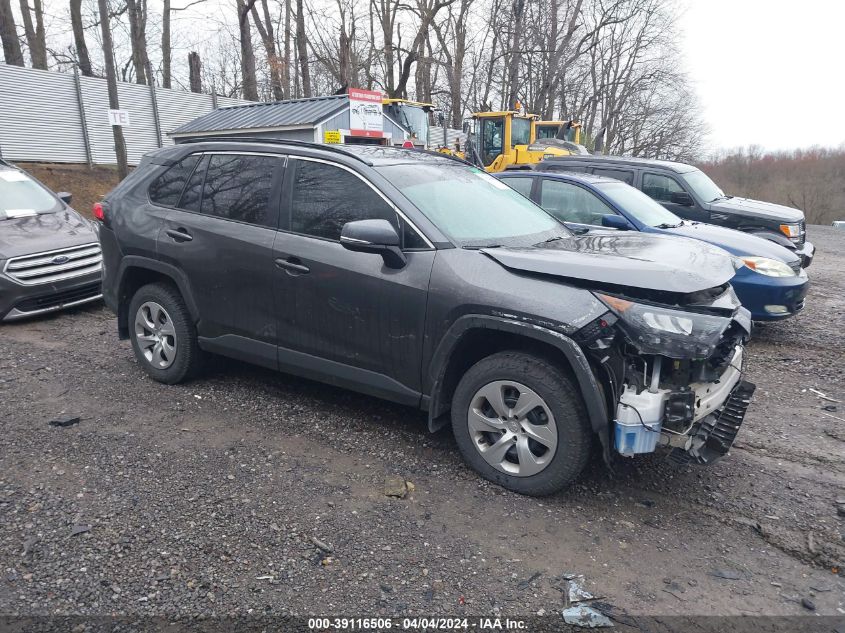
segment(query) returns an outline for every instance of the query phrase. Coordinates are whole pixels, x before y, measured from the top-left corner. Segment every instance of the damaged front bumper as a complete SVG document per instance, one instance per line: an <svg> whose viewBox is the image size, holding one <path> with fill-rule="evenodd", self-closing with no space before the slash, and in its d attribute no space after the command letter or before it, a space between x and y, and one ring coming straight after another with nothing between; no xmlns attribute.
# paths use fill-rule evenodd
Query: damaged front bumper
<svg viewBox="0 0 845 633"><path fill-rule="evenodd" d="M626 456L653 451L661 447L670 449L670 459L679 464L693 463L708 464L728 453L738 433L755 388L753 384L742 379L744 348L738 344L724 371L714 381L693 383L679 389L660 387L658 377L656 386L640 390L634 385L626 385L618 401L614 425L616 450Z"/></svg>

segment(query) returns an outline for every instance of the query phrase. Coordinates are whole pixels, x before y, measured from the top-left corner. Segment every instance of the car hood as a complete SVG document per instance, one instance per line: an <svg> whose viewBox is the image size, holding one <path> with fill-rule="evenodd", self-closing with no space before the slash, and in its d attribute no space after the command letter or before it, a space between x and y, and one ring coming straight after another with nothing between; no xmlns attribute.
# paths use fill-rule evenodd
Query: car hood
<svg viewBox="0 0 845 633"><path fill-rule="evenodd" d="M745 198L733 197L710 203L710 210L716 212L721 211L753 217L762 217L766 219L786 223L796 223L804 220L803 212L795 208L777 204Z"/></svg>
<svg viewBox="0 0 845 633"><path fill-rule="evenodd" d="M739 256L760 256L778 260L788 264L800 261L799 257L792 251L774 242L752 234L717 226L701 223L686 223L682 226L666 230L673 235L706 241Z"/></svg>
<svg viewBox="0 0 845 633"><path fill-rule="evenodd" d="M514 248L506 247L482 249L484 253L508 269L525 272L593 282L653 290L681 293L697 292L726 283L736 274L732 256L721 249L700 241L674 237L624 232L608 232L572 236L527 248Z"/></svg>
<svg viewBox="0 0 845 633"><path fill-rule="evenodd" d="M61 211L5 220L0 220L0 259L4 259L46 251L51 251L98 241L97 237L89 222L72 209L66 209Z"/></svg>

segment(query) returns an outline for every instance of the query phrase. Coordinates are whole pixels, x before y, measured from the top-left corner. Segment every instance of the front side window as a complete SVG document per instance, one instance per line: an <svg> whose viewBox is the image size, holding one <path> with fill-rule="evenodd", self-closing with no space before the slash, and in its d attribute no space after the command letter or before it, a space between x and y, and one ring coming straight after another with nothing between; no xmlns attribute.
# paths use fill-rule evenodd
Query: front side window
<svg viewBox="0 0 845 633"><path fill-rule="evenodd" d="M616 214L610 207L595 195L582 187L571 183L555 180L543 179L541 189L541 206L550 213L561 221L589 225L602 225L602 215Z"/></svg>
<svg viewBox="0 0 845 633"><path fill-rule="evenodd" d="M368 184L352 173L338 166L306 160L297 160L290 212L290 231L311 236L339 241L342 226L348 222L367 219L387 219L399 230L396 212Z"/></svg>
<svg viewBox="0 0 845 633"><path fill-rule="evenodd" d="M620 183L601 183L596 186L601 192L627 214L634 217L640 222L648 226L665 228L682 224L682 219L642 192L630 186Z"/></svg>
<svg viewBox="0 0 845 633"><path fill-rule="evenodd" d="M201 206L201 213L261 226L276 227L275 216L272 210L271 198L276 170L280 163L280 158L268 156L225 154L211 155L206 175Z"/></svg>
<svg viewBox="0 0 845 633"><path fill-rule="evenodd" d="M428 219L453 241L463 246L518 245L532 245L554 236L570 234L561 224L543 210L507 185L477 168L445 160L441 162L385 165L376 169L406 196Z"/></svg>
<svg viewBox="0 0 845 633"><path fill-rule="evenodd" d="M514 117L512 120L511 143L513 145L527 145L530 143L531 121L528 119Z"/></svg>
<svg viewBox="0 0 845 633"><path fill-rule="evenodd" d="M485 118L481 120L481 154L482 160L485 166L491 165L499 155L503 154L504 130L504 119L495 119Z"/></svg>
<svg viewBox="0 0 845 633"><path fill-rule="evenodd" d="M151 201L158 205L176 207L186 183L200 159L202 154L191 154L169 168L152 182L149 188L149 196Z"/></svg>
<svg viewBox="0 0 845 633"><path fill-rule="evenodd" d="M644 173L643 178L642 191L650 197L661 202L672 202L672 195L675 193L681 193L685 191L674 178L663 175L651 173Z"/></svg>

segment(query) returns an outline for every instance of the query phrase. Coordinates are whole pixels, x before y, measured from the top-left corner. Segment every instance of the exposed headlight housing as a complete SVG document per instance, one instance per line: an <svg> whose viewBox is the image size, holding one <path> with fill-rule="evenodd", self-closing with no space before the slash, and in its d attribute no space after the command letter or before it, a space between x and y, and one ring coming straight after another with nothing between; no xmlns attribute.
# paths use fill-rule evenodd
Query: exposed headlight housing
<svg viewBox="0 0 845 633"><path fill-rule="evenodd" d="M624 332L629 343L645 354L655 354L680 359L705 359L712 355L726 329L730 326L731 318L672 309L667 307L636 303L626 299L600 293L593 294L620 318L616 325Z"/></svg>
<svg viewBox="0 0 845 633"><path fill-rule="evenodd" d="M786 264L778 260L762 257L744 257L743 261L748 267L756 272L766 276L777 277L791 277L797 274Z"/></svg>
<svg viewBox="0 0 845 633"><path fill-rule="evenodd" d="M800 224L780 224L779 227L781 232L788 237L792 239L800 237Z"/></svg>

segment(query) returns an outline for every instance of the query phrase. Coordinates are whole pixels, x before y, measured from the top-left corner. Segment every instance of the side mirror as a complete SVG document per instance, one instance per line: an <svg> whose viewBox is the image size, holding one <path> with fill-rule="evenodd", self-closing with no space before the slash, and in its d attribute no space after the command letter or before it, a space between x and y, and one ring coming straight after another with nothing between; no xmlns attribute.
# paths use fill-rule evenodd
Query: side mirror
<svg viewBox="0 0 845 633"><path fill-rule="evenodd" d="M66 204L70 205L72 198L72 194L68 192L60 192L56 194L59 199Z"/></svg>
<svg viewBox="0 0 845 633"><path fill-rule="evenodd" d="M350 251L379 254L383 257L385 265L391 268L403 268L407 260L400 247L400 237L392 224L385 219L373 219L348 222L341 229L340 244Z"/></svg>
<svg viewBox="0 0 845 633"><path fill-rule="evenodd" d="M694 202L692 198L689 193L685 192L673 192L671 195L671 203L678 204L684 206L693 206Z"/></svg>
<svg viewBox="0 0 845 633"><path fill-rule="evenodd" d="M631 226L626 218L613 214L606 214L602 216L601 221L603 227L612 228L620 230L630 230Z"/></svg>

